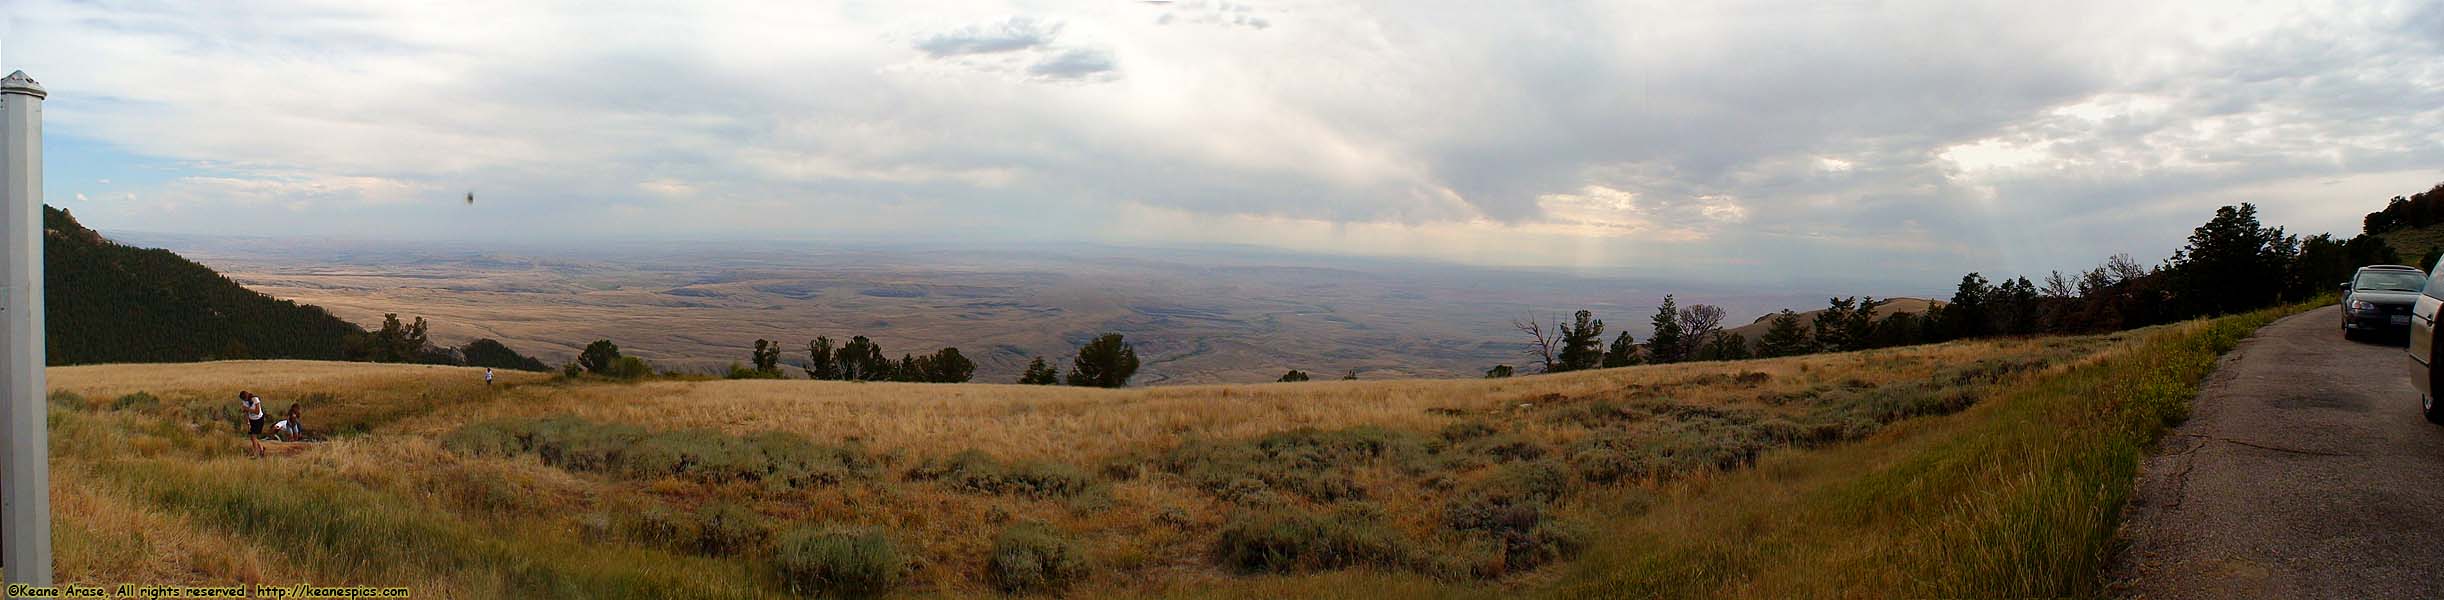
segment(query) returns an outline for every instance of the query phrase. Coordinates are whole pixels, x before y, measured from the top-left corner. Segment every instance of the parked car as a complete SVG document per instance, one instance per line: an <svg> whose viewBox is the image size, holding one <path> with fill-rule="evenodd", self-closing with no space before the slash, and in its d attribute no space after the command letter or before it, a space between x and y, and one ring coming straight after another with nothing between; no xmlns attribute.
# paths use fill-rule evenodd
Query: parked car
<svg viewBox="0 0 2444 600"><path fill-rule="evenodd" d="M2408 353L2415 365L2411 378L2420 395L2422 414L2429 422L2444 425L2444 403L2436 399L2436 378L2444 376L2435 363L2438 356L2437 347L2439 340L2435 334L2439 310L2444 308L2444 282L2433 274L2435 265L2431 265L2431 271L2422 288L2422 293L2416 297L2410 315Z"/></svg>
<svg viewBox="0 0 2444 600"><path fill-rule="evenodd" d="M2414 267L2395 265L2378 265L2358 268L2351 281L2342 284L2342 332L2347 339L2358 339L2374 335L2394 340L2411 329L2411 313L2416 300L2427 286L2427 274Z"/></svg>

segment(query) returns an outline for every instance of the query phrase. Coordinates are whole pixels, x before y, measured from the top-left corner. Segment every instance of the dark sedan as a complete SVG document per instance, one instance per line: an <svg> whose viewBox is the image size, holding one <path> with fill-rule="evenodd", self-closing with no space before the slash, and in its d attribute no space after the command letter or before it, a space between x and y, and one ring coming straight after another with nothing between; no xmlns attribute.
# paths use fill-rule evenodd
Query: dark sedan
<svg viewBox="0 0 2444 600"><path fill-rule="evenodd" d="M2373 334L2389 338L2404 337L2409 330L2411 309L2426 284L2427 274L2414 267L2387 265L2361 267L2351 281L2343 285L2343 332L2346 338L2356 339Z"/></svg>

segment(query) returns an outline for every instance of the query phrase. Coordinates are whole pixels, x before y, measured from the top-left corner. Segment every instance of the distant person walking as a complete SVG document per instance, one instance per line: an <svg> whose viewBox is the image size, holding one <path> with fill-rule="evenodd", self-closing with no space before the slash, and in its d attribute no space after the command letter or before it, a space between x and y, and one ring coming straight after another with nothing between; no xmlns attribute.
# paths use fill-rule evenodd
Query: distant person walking
<svg viewBox="0 0 2444 600"><path fill-rule="evenodd" d="M262 434L265 416L262 399L258 396L246 391L241 391L237 393L241 403L241 408L247 422L247 429L253 455L259 457L265 455L260 443L260 438Z"/></svg>
<svg viewBox="0 0 2444 600"><path fill-rule="evenodd" d="M492 386L494 381L494 370L490 367L486 367L484 371L484 380L487 386L488 387Z"/></svg>

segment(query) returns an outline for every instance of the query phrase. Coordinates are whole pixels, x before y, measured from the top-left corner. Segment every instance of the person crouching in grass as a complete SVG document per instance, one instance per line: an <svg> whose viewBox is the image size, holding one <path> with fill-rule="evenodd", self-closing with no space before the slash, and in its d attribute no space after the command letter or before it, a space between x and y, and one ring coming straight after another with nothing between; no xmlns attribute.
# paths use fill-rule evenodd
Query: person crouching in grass
<svg viewBox="0 0 2444 600"><path fill-rule="evenodd" d="M301 406L293 402L284 419L275 424L274 428L276 432L284 441L295 442L302 439Z"/></svg>

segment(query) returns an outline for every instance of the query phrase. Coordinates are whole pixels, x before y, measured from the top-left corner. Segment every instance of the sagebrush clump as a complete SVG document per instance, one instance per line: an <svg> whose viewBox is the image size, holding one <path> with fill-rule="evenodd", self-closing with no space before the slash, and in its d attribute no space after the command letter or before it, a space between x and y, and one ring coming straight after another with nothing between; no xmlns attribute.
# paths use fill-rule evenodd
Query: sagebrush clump
<svg viewBox="0 0 2444 600"><path fill-rule="evenodd" d="M824 447L795 434L768 432L739 437L706 430L651 432L633 426L595 423L566 416L527 420L497 420L469 424L443 437L444 448L474 456L508 456L532 452L546 464L574 471L597 472L644 480L673 477L709 483L754 482L782 488L835 485L851 479L871 478L881 467L876 459L856 446Z"/></svg>
<svg viewBox="0 0 2444 600"><path fill-rule="evenodd" d="M896 546L886 535L874 530L821 527L802 527L786 532L777 539L771 560L776 573L793 594L856 597L868 597L882 594L895 585L906 565Z"/></svg>
<svg viewBox="0 0 2444 600"><path fill-rule="evenodd" d="M1083 577L1088 569L1085 555L1077 545L1049 526L1036 522L1026 522L1010 526L996 539L992 557L988 561L988 579L996 588L1006 592L1023 593L1057 590Z"/></svg>
<svg viewBox="0 0 2444 600"><path fill-rule="evenodd" d="M1318 515L1291 509L1277 509L1247 513L1224 525L1214 549L1219 563L1241 573L1296 573L1366 566L1398 570L1410 569L1421 564L1424 554L1398 533L1378 520L1347 513Z"/></svg>
<svg viewBox="0 0 2444 600"><path fill-rule="evenodd" d="M979 451L967 450L940 460L928 460L909 471L906 477L913 481L937 481L953 489L972 493L994 495L1018 495L1037 498L1073 497L1087 490L1094 480L1084 471L1073 465L1043 461L1001 462Z"/></svg>

